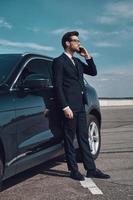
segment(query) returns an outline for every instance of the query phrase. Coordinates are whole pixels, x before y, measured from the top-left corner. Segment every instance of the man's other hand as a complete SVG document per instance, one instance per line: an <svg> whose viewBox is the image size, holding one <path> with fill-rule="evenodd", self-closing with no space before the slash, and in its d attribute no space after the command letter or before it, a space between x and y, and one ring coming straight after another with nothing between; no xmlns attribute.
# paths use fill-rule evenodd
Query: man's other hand
<svg viewBox="0 0 133 200"><path fill-rule="evenodd" d="M47 117L48 117L50 111L48 111L50 110L46 108L44 111L44 116Z"/></svg>
<svg viewBox="0 0 133 200"><path fill-rule="evenodd" d="M65 117L69 119L72 119L73 117L73 113L71 109L69 108L68 108L64 110Z"/></svg>

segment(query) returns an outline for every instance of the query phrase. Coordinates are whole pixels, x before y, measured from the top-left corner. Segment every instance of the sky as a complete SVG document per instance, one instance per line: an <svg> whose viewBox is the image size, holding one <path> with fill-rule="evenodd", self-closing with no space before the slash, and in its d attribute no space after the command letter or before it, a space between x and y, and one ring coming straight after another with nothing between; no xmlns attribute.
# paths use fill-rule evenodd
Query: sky
<svg viewBox="0 0 133 200"><path fill-rule="evenodd" d="M62 35L66 32L75 30L79 32L79 36L81 43L92 55L97 67L98 75L94 77L89 76L85 76L90 84L96 89L99 97L133 97L133 22L133 0L66 0L14 0L0 0L0 53L32 52L55 57L59 56L63 51L61 44Z"/></svg>

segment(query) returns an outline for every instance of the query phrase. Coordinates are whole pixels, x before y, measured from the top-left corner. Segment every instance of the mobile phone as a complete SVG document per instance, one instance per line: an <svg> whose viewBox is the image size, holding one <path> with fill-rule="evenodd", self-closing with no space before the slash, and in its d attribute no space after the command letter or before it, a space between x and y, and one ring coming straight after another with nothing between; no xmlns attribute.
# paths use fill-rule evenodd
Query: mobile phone
<svg viewBox="0 0 133 200"><path fill-rule="evenodd" d="M83 47L79 47L79 52L77 53L81 53L84 49Z"/></svg>

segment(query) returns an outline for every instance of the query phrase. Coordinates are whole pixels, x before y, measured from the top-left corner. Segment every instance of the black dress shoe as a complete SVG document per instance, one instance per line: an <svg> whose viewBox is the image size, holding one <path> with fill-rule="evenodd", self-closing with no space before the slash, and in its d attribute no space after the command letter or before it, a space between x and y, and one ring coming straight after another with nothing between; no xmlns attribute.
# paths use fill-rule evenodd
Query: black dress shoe
<svg viewBox="0 0 133 200"><path fill-rule="evenodd" d="M77 170L76 171L72 171L70 172L70 176L72 179L81 181L85 180L84 176Z"/></svg>
<svg viewBox="0 0 133 200"><path fill-rule="evenodd" d="M86 177L90 178L88 177L96 178L105 179L109 179L110 177L110 175L104 173L98 169L95 170L97 171L87 171Z"/></svg>

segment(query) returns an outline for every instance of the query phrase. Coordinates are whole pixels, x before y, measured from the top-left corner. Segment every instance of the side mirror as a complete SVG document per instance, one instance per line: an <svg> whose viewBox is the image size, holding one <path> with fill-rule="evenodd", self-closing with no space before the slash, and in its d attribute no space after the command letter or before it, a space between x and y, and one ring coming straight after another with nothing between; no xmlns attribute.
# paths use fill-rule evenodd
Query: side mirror
<svg viewBox="0 0 133 200"><path fill-rule="evenodd" d="M47 79L41 74L30 74L32 75L28 75L25 79L23 83L23 87L25 88L34 89L43 89L49 87L50 83L49 85L49 79Z"/></svg>

